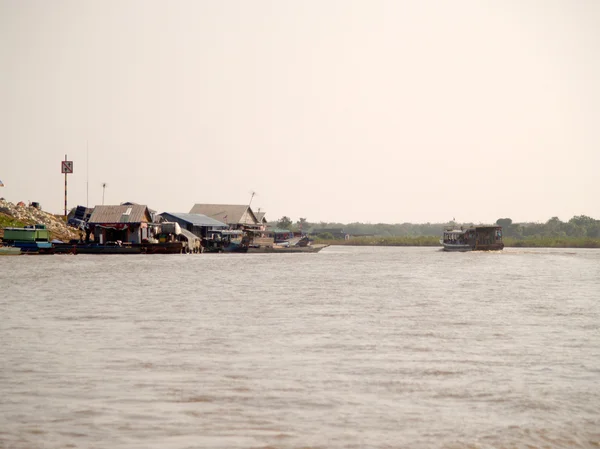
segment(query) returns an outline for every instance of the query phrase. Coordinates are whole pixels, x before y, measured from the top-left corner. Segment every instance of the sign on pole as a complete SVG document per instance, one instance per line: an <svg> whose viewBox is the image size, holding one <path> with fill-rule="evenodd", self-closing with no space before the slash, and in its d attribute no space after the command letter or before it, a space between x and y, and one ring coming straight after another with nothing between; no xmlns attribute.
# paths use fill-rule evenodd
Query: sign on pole
<svg viewBox="0 0 600 449"><path fill-rule="evenodd" d="M61 172L65 175L65 179L64 202L64 211L65 219L66 221L67 213L67 174L72 174L73 172L73 161L68 161L67 159L67 155L65 155L65 160L61 162Z"/></svg>
<svg viewBox="0 0 600 449"><path fill-rule="evenodd" d="M62 161L61 166L61 173L66 174L72 174L73 172L73 161L69 161L65 160L66 161Z"/></svg>

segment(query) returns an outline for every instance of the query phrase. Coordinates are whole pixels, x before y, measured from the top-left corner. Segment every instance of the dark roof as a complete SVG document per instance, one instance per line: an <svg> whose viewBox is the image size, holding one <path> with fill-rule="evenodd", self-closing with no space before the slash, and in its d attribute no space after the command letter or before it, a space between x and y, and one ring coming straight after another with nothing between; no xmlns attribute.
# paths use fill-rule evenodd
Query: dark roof
<svg viewBox="0 0 600 449"><path fill-rule="evenodd" d="M147 206L143 205L131 205L103 206L96 206L93 211L89 220L89 224L116 223L134 223L149 222L151 219Z"/></svg>
<svg viewBox="0 0 600 449"><path fill-rule="evenodd" d="M176 213L164 212L160 215L164 217L169 216L189 223L194 226L207 227L226 227L228 226L224 223L202 214L190 213Z"/></svg>
<svg viewBox="0 0 600 449"><path fill-rule="evenodd" d="M195 204L190 211L191 214L203 214L214 219L223 221L228 224L256 224L258 221L255 215L249 206L245 205L234 205L212 204ZM244 218L245 214L247 218Z"/></svg>

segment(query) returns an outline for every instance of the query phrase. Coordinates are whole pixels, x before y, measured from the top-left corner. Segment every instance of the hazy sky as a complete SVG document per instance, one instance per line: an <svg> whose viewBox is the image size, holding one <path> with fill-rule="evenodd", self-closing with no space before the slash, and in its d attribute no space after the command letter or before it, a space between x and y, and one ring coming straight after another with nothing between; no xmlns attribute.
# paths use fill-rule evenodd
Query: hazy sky
<svg viewBox="0 0 600 449"><path fill-rule="evenodd" d="M8 201L40 201L44 209L58 214L63 211L64 179L59 166L66 153L74 161L75 173L69 176L69 205L86 204L89 185L89 206L102 203L102 182L107 182L105 205L134 200L159 211L188 212L194 203L247 204L252 191L258 192L251 205L266 212L269 219L306 217L309 221L368 222L492 222L503 216L518 221L545 221L554 215L564 220L580 214L600 217L600 0L435 1L431 0L207 1L0 1L0 179L7 185L0 192ZM87 169L86 144L89 148L89 175Z"/></svg>

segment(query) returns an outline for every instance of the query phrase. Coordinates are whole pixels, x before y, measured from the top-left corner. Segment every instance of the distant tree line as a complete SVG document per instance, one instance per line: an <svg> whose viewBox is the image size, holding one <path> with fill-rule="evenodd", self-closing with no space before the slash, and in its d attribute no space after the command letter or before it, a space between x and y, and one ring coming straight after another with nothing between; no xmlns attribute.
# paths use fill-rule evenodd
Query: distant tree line
<svg viewBox="0 0 600 449"><path fill-rule="evenodd" d="M496 222L503 227L504 236L519 239L546 237L561 238L567 237L578 238L600 238L600 221L584 215L573 216L569 221L565 222L561 221L558 217L552 217L545 223L513 223L510 218L500 219Z"/></svg>
<svg viewBox="0 0 600 449"><path fill-rule="evenodd" d="M316 223L308 222L306 218L301 218L295 223L288 217L283 216L280 220L269 224L279 228L305 232L324 239L335 238L335 234L332 230L342 229L343 233L351 236L378 237L409 237L440 236L446 227L457 226L470 226L474 223L457 223L452 221L445 223L433 223L415 224L411 223L391 224L351 223L347 224L331 222L322 222ZM515 223L509 218L499 218L496 223L503 227L504 236L510 238L518 240L536 238L589 238L596 239L600 238L600 220L582 215L572 217L568 222L563 222L557 217L553 217L544 223Z"/></svg>

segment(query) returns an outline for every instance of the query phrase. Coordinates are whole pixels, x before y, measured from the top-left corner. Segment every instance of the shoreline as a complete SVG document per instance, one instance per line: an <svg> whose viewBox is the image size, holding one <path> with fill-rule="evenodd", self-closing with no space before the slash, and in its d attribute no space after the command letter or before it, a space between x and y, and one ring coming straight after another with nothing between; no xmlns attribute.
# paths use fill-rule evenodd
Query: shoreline
<svg viewBox="0 0 600 449"><path fill-rule="evenodd" d="M64 217L51 214L32 206L27 206L19 204L15 205L5 200L0 200L0 243L2 240L5 227L19 227L41 223L47 225L53 239L58 239L66 242L79 237L78 231L67 226ZM435 235L407 236L388 236L364 235L352 237L348 240L315 238L312 243L336 246L390 246L413 247L442 247L439 242L441 236ZM506 248L571 248L600 249L600 238L537 235L524 238L504 237L503 241ZM428 232L436 232L432 228Z"/></svg>
<svg viewBox="0 0 600 449"><path fill-rule="evenodd" d="M330 246L371 246L394 247L437 247L442 248L439 242L439 237L426 236L411 238L405 237L371 238L363 240L353 239L348 241L315 239L313 244L326 244ZM558 238L554 239L550 238L538 238L524 240L504 239L505 248L559 248L582 249L600 249L600 239L571 239Z"/></svg>

